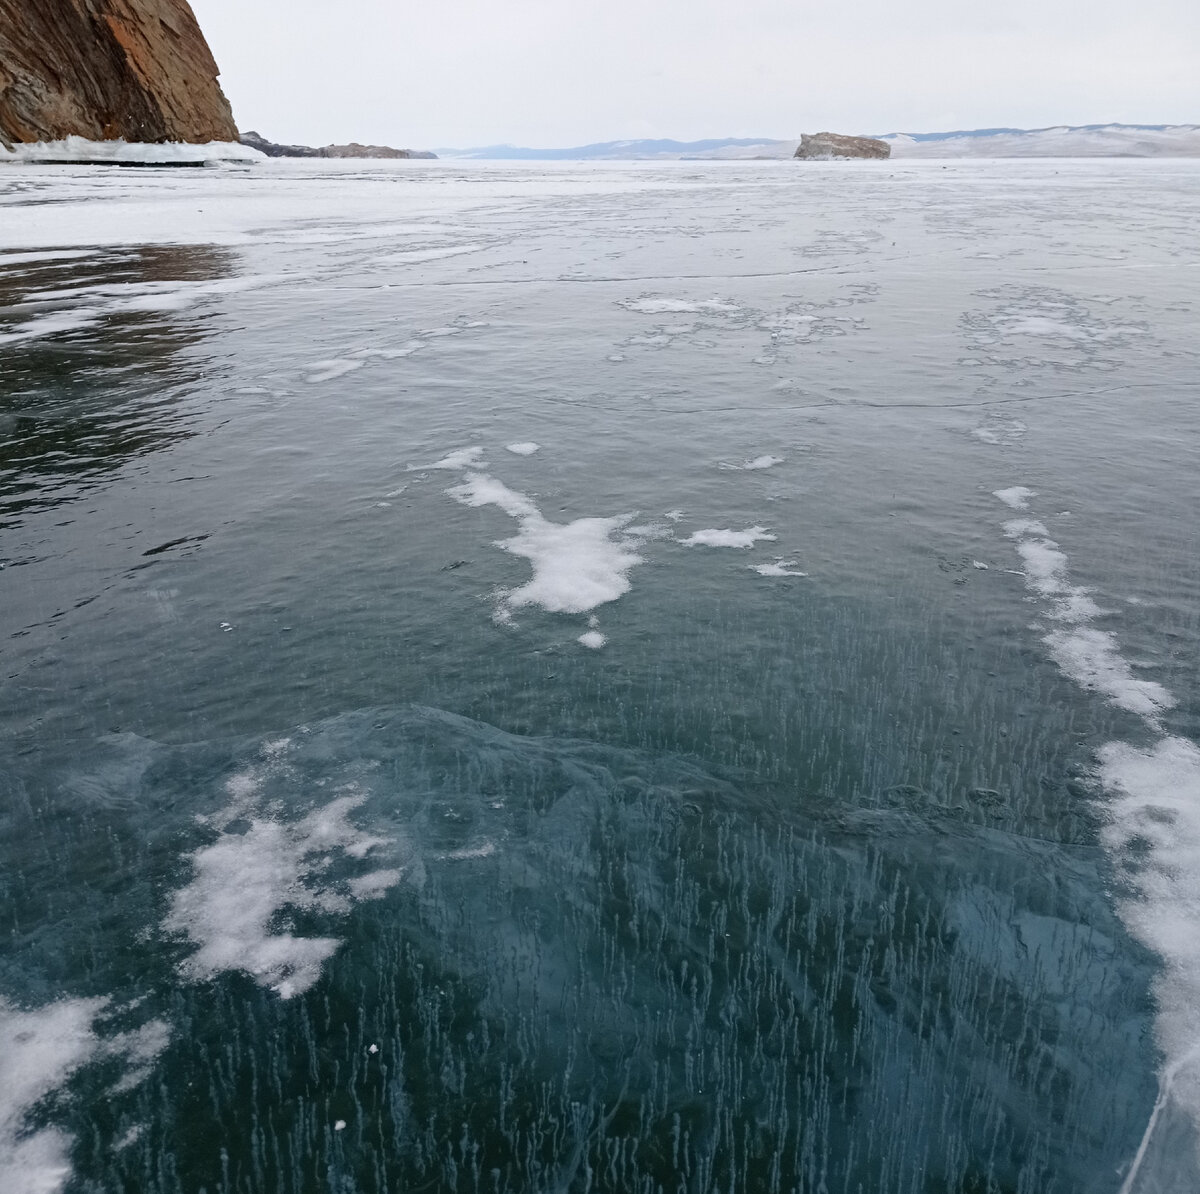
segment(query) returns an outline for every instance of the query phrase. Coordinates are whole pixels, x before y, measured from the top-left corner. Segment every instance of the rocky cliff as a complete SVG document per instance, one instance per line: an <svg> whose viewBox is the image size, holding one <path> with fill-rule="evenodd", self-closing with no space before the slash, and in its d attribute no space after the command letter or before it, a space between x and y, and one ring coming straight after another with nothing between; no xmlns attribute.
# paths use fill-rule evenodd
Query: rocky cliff
<svg viewBox="0 0 1200 1194"><path fill-rule="evenodd" d="M0 0L0 140L8 143L58 140L73 135L95 140L123 139L136 142L189 141L236 141L238 135L229 104L217 81L218 69L187 0Z"/></svg>
<svg viewBox="0 0 1200 1194"><path fill-rule="evenodd" d="M333 144L321 147L285 144L271 142L254 130L241 134L240 141L242 145L255 149L269 157L326 158L409 159L413 158L434 159L437 155L428 151L421 151L355 143L340 145Z"/></svg>
<svg viewBox="0 0 1200 1194"><path fill-rule="evenodd" d="M891 149L886 141L871 138L841 135L828 132L823 132L811 135L804 134L794 156L796 158L814 160L831 160L845 158L860 158L883 159L890 157Z"/></svg>

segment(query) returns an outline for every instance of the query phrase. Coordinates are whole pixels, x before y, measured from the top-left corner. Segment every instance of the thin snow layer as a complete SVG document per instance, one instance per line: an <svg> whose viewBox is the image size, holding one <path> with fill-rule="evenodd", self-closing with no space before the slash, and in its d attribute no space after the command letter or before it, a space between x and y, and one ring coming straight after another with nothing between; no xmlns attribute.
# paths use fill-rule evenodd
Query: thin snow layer
<svg viewBox="0 0 1200 1194"><path fill-rule="evenodd" d="M238 143L214 142L199 144L176 142L159 144L127 142L123 140L92 141L81 137L72 136L58 141L15 144L10 151L0 144L0 163L29 164L61 162L109 164L128 163L173 165L193 163L239 162L243 163L267 161L266 154Z"/></svg>
<svg viewBox="0 0 1200 1194"><path fill-rule="evenodd" d="M701 546L746 549L753 547L757 541L775 541L777 536L768 532L765 527L755 526L741 531L711 528L697 531L687 538L680 541L684 546Z"/></svg>
<svg viewBox="0 0 1200 1194"><path fill-rule="evenodd" d="M747 462L742 466L744 470L749 471L763 470L771 468L784 462L782 458L777 457L770 455L762 455Z"/></svg>
<svg viewBox="0 0 1200 1194"><path fill-rule="evenodd" d="M540 449L540 445L534 442L518 442L506 445L506 450L511 453L522 456L528 456L534 454Z"/></svg>
<svg viewBox="0 0 1200 1194"><path fill-rule="evenodd" d="M378 898L402 880L402 871L392 868L375 870L340 882L329 874L338 856L361 860L389 841L369 835L350 822L350 814L364 802L364 796L347 793L291 822L256 813L255 800L260 775L252 771L233 777L226 787L234 802L214 819L221 831L216 841L191 855L193 880L175 894L163 926L168 933L181 935L199 948L180 965L183 975L194 980L210 979L225 971L242 971L286 999L311 988L319 979L324 963L340 948L338 937L307 937L276 929L276 920L284 910L315 910L339 916L349 912L355 900ZM264 756L269 759L286 754L286 742L273 755L264 747Z"/></svg>
<svg viewBox="0 0 1200 1194"><path fill-rule="evenodd" d="M448 492L462 504L473 507L496 506L520 523L517 536L497 543L503 550L530 561L534 575L524 586L500 592L499 614L503 619L516 609L532 605L557 613L584 613L620 598L630 589L629 571L644 560L634 549L639 541L626 535L614 538L631 520L631 516L581 518L565 525L547 521L531 500L488 475L473 472Z"/></svg>
<svg viewBox="0 0 1200 1194"><path fill-rule="evenodd" d="M1060 670L1083 688L1104 693L1113 703L1139 716L1157 739L1145 748L1114 740L1098 749L1098 777L1109 798L1102 807L1107 820L1101 836L1130 894L1120 902L1120 914L1132 933L1163 960L1163 970L1156 981L1158 1042L1164 1061L1160 1076L1160 1096L1120 1194L1132 1193L1163 1111L1172 1104L1200 1127L1200 940L1195 929L1200 920L1200 750L1192 741L1164 732L1160 716L1177 702L1160 683L1136 679L1113 634L1088 625L1102 613L1084 588L1070 584L1067 558L1040 522L1022 518L1004 524L1024 560L1027 588L1049 603L1048 617L1055 623L1043 639ZM996 494L1012 507L1011 494L1018 494L1023 509L1032 491L1020 488Z"/></svg>
<svg viewBox="0 0 1200 1194"><path fill-rule="evenodd" d="M1006 522L1005 533L1015 541L1025 566L1026 587L1049 602L1048 617L1058 625L1051 626L1043 639L1060 670L1082 687L1105 694L1112 703L1157 724L1158 715L1175 704L1173 696L1159 683L1137 678L1129 661L1121 654L1115 635L1088 624L1105 613L1093 600L1088 589L1070 583L1067 557L1049 536L1043 524L1027 518Z"/></svg>
<svg viewBox="0 0 1200 1194"><path fill-rule="evenodd" d="M0 997L0 1189L25 1194L58 1194L72 1177L69 1159L72 1139L56 1126L27 1130L27 1117L44 1098L64 1085L79 1070L96 1059L125 1057L132 1065L112 1093L127 1090L145 1077L151 1062L167 1044L168 1031L161 1022L150 1022L137 1031L103 1039L94 1032L94 1022L109 1004L107 999L63 1000L32 1011L19 1010Z"/></svg>
<svg viewBox="0 0 1200 1194"><path fill-rule="evenodd" d="M578 642L590 649L600 649L606 644L607 640L604 634L596 630L590 630L579 636Z"/></svg>

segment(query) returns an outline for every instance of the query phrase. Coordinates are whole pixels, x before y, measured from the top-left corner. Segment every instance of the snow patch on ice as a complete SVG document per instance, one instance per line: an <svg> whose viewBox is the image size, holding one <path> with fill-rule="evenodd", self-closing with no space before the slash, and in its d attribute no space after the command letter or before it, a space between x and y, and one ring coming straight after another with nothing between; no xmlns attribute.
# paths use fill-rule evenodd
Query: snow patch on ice
<svg viewBox="0 0 1200 1194"><path fill-rule="evenodd" d="M777 536L768 532L765 527L755 526L741 531L712 528L696 531L687 538L679 541L686 546L700 546L745 549L753 547L755 543L762 541L775 541Z"/></svg>
<svg viewBox="0 0 1200 1194"><path fill-rule="evenodd" d="M753 571L764 577L774 577L791 576L804 577L808 574L798 569L798 561L780 559L773 563L766 563L747 566Z"/></svg>
<svg viewBox="0 0 1200 1194"><path fill-rule="evenodd" d="M1200 918L1200 752L1194 743L1176 736L1165 736L1147 750L1121 742L1108 743L1099 750L1099 778L1111 798L1106 807L1110 820L1102 831L1103 842L1116 858L1131 895L1120 902L1120 914L1132 933L1163 960L1163 970L1155 980L1157 1041L1165 1061L1160 1077L1160 1096L1137 1158L1122 1190L1131 1191L1161 1111L1172 1102L1200 1127L1200 949L1195 928Z"/></svg>
<svg viewBox="0 0 1200 1194"><path fill-rule="evenodd" d="M587 648L596 650L604 647L607 641L606 636L602 633L596 630L589 630L578 637L578 642Z"/></svg>
<svg viewBox="0 0 1200 1194"><path fill-rule="evenodd" d="M1024 564L1026 587L1049 602L1048 618L1063 625L1050 628L1043 639L1060 670L1082 687L1105 694L1112 703L1157 724L1157 716L1175 704L1173 696L1157 682L1138 679L1120 651L1115 635L1088 624L1107 613L1096 604L1087 588L1070 583L1067 558L1040 521L1023 519L1007 521L1004 532L1015 541Z"/></svg>
<svg viewBox="0 0 1200 1194"><path fill-rule="evenodd" d="M1084 588L1070 584L1067 558L1040 522L1021 518L1004 524L1023 558L1025 583L1034 594L1050 602L1049 617L1055 622L1043 639L1061 672L1084 688L1105 694L1111 702L1139 716L1157 739L1149 748L1114 740L1098 749L1098 777L1109 799L1102 804L1107 822L1100 835L1120 871L1129 895L1119 902L1122 918L1133 934L1162 959L1163 969L1154 983L1157 1000L1156 1033L1164 1061L1160 1076L1160 1093L1140 1147L1122 1187L1122 1194L1133 1191L1164 1108L1174 1104L1200 1128L1200 943L1195 930L1200 917L1200 750L1192 741L1164 732L1160 716L1177 702L1161 683L1137 679L1114 634L1088 624L1102 613ZM1005 494L1031 494L1020 488L996 493L1011 506Z"/></svg>
<svg viewBox="0 0 1200 1194"><path fill-rule="evenodd" d="M739 465L722 462L720 467L724 469L743 471L754 471L768 469L785 462L781 458L770 455L763 455Z"/></svg>
<svg viewBox="0 0 1200 1194"><path fill-rule="evenodd" d="M506 445L506 450L511 453L522 456L529 456L539 451L540 445L534 442L519 442Z"/></svg>
<svg viewBox="0 0 1200 1194"><path fill-rule="evenodd" d="M22 1010L0 997L0 1189L31 1194L58 1194L73 1176L69 1160L71 1136L57 1127L42 1127L29 1131L26 1120L37 1104L64 1085L77 1071L94 1061L114 1057L125 1058L131 1065L111 1093L121 1093L144 1079L152 1062L166 1045L169 1035L166 1025L155 1020L131 1032L103 1039L94 1030L94 1021L111 1003L105 998L62 1000L31 1011Z"/></svg>
<svg viewBox="0 0 1200 1194"><path fill-rule="evenodd" d="M451 452L441 459L431 464L410 467L416 470L434 470L459 471L479 468L483 463L484 448L477 446L472 446Z"/></svg>
<svg viewBox="0 0 1200 1194"><path fill-rule="evenodd" d="M565 525L548 521L529 498L508 488L494 477L471 472L464 483L447 491L458 501L472 507L495 505L520 523L517 536L496 544L504 550L531 562L534 576L523 586L499 592L499 613L511 616L512 611L533 604L553 613L584 613L621 597L630 590L629 571L643 560L634 550L638 541L628 535L614 538L631 520L632 516L581 518Z"/></svg>
<svg viewBox="0 0 1200 1194"><path fill-rule="evenodd" d="M1029 508L1029 499L1036 496L1036 492L1029 488L1021 486L1015 486L1007 489L994 491L993 495L1013 509L1018 510L1025 510Z"/></svg>
<svg viewBox="0 0 1200 1194"><path fill-rule="evenodd" d="M191 854L192 880L174 895L163 928L198 947L179 967L190 980L208 980L225 971L243 971L285 999L311 988L319 978L324 964L338 949L341 941L332 937L304 937L276 929L276 920L285 909L314 909L335 915L348 913L354 900L377 898L401 881L404 872L390 868L352 877L340 885L328 873L337 854L361 860L378 847L392 844L358 829L348 818L366 797L352 793L338 797L296 821L286 822L259 812L253 804L259 785L253 772L237 776L227 787L235 802L209 821L220 830L217 840ZM272 760L271 747L268 743L263 755Z"/></svg>

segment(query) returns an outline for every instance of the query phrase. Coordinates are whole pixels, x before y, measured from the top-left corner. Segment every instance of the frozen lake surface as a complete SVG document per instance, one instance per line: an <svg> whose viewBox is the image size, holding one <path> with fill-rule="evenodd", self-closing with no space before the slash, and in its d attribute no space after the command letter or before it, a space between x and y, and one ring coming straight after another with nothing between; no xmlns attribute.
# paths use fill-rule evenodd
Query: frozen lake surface
<svg viewBox="0 0 1200 1194"><path fill-rule="evenodd" d="M1182 1194L1200 1188L1200 256L1200 161L568 164L283 163L199 171L0 167L0 1187L7 1191L364 1194L408 1191L915 1194Z"/></svg>

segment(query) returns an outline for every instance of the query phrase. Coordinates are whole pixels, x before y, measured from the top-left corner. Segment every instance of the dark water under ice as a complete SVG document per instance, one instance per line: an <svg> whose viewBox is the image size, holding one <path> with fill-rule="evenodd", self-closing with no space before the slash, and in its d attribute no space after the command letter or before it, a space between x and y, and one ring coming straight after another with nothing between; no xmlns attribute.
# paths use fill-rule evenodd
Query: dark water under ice
<svg viewBox="0 0 1200 1194"><path fill-rule="evenodd" d="M0 1189L168 1194L471 1191L902 1194L1182 1193L1200 1188L1200 478L1196 163L893 163L517 166L295 164L121 177L80 169L6 168L0 183Z"/></svg>

